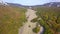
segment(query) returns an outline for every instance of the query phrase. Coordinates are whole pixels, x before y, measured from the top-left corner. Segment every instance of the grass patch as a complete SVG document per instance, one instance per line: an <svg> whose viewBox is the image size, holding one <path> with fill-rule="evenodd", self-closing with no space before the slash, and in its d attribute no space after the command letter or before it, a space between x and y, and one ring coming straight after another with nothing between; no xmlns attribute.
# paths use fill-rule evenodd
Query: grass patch
<svg viewBox="0 0 60 34"><path fill-rule="evenodd" d="M34 28L33 27L33 32L38 33L40 31L40 27L38 26Z"/></svg>
<svg viewBox="0 0 60 34"><path fill-rule="evenodd" d="M0 6L0 34L18 34L18 29L22 26L25 21L26 23L26 14L25 16L26 9L21 8L17 7L7 6Z"/></svg>
<svg viewBox="0 0 60 34"><path fill-rule="evenodd" d="M60 8L54 7L41 7L34 9L37 11L36 14L38 16L37 19L34 20L33 18L32 22L37 22L42 26L44 27L44 31L43 34L58 34L58 31L60 31L60 26L59 28L60 24ZM38 18L41 18L39 21Z"/></svg>

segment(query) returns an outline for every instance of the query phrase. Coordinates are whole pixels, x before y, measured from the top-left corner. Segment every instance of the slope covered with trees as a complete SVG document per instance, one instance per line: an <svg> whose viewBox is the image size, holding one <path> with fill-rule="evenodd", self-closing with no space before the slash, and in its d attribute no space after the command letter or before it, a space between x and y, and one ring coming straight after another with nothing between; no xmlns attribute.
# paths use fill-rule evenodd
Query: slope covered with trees
<svg viewBox="0 0 60 34"><path fill-rule="evenodd" d="M32 20L32 22L36 22L40 24L40 25L44 27L44 31L43 34L60 34L60 8L54 7L38 7L40 8L35 8L36 12L37 10L36 14L38 17Z"/></svg>

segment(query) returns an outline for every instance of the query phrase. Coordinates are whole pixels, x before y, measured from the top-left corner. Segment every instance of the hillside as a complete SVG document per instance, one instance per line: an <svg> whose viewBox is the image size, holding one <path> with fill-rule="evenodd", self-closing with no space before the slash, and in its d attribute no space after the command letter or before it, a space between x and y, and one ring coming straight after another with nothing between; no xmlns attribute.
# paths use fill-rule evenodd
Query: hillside
<svg viewBox="0 0 60 34"><path fill-rule="evenodd" d="M53 7L60 7L60 2L49 2L51 3L47 3L42 6Z"/></svg>
<svg viewBox="0 0 60 34"><path fill-rule="evenodd" d="M44 31L43 34L60 34L60 8L56 7L38 7L40 8L35 8L36 12L37 10L36 15L39 16L31 21L33 22L37 22L42 26L44 27ZM39 20L39 18L40 18L40 19Z"/></svg>
<svg viewBox="0 0 60 34"><path fill-rule="evenodd" d="M60 7L60 2L49 2L51 3L46 3L41 5L29 6L33 8L31 9L34 9L38 7L38 8L41 7Z"/></svg>
<svg viewBox="0 0 60 34"><path fill-rule="evenodd" d="M30 28L32 27L30 25L31 23L33 23L33 22L37 22L37 27L39 25L41 25L44 29L43 32L42 32L43 34L60 34L60 2L51 2L51 3L47 3L42 5L36 5L36 6L24 6L24 5L20 5L21 4L7 3L7 4L0 4L0 34L18 34L18 29L20 29L21 26L23 26L24 23L26 22L26 23L28 23L27 25L28 25L27 27L25 23L25 26L22 28L21 32L23 31L24 32L24 34L27 33L28 34L29 31L29 34L30 34L30 31L32 32L33 31L34 32L35 31L35 32L38 32L40 30L37 28L32 30L32 31L31 30L28 30ZM33 19L32 18L35 17L34 15L35 14L34 11L36 11L36 15L37 15L37 17ZM28 14L27 13L28 17L26 18L26 11L28 11ZM31 23L30 22L26 22L27 21L27 18L31 21ZM30 20L31 18L32 20ZM32 10L32 9L34 9ZM30 17L32 17L30 18ZM33 25L32 26L33 27ZM29 26L29 28L28 27ZM25 30L27 30L25 31ZM28 10L27 10L28 9ZM30 10L31 9L31 10ZM34 13L34 14L33 13ZM32 15L32 16L31 16ZM30 24L29 23L30 23ZM40 27L39 27L40 28ZM27 31L27 32L26 32ZM19 33L20 33L20 32Z"/></svg>
<svg viewBox="0 0 60 34"><path fill-rule="evenodd" d="M6 5L7 6L3 5L0 5L0 34L18 34L18 30L23 24L26 20L26 16L25 15L26 9L20 8L19 7Z"/></svg>
<svg viewBox="0 0 60 34"><path fill-rule="evenodd" d="M25 5L14 3L6 3L11 6L15 6L24 8L28 8L30 7Z"/></svg>

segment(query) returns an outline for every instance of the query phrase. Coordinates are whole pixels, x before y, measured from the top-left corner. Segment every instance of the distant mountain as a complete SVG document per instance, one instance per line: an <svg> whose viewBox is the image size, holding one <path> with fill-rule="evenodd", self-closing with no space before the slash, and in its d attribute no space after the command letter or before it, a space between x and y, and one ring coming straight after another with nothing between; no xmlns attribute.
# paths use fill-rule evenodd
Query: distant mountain
<svg viewBox="0 0 60 34"><path fill-rule="evenodd" d="M26 8L33 7L31 8L35 7L33 8L38 7L60 7L60 2L54 2L46 3L42 5L38 5L32 6L28 6L20 4L12 3L6 3L8 2L4 3L7 5L14 6ZM2 4L1 2L0 4Z"/></svg>
<svg viewBox="0 0 60 34"><path fill-rule="evenodd" d="M28 8L30 6L26 6L21 4L11 3L6 3L11 6L15 6L19 7Z"/></svg>
<svg viewBox="0 0 60 34"><path fill-rule="evenodd" d="M13 6L19 6L17 7L22 6L24 5L13 3L6 3Z"/></svg>
<svg viewBox="0 0 60 34"><path fill-rule="evenodd" d="M0 2L0 5L5 5L3 6L9 5L5 2Z"/></svg>
<svg viewBox="0 0 60 34"><path fill-rule="evenodd" d="M60 7L60 2L49 2L51 3L47 3L42 6L53 7Z"/></svg>
<svg viewBox="0 0 60 34"><path fill-rule="evenodd" d="M53 7L60 8L60 2L49 2L51 3L46 3L42 5L39 5L31 6L33 10L34 10L41 7Z"/></svg>

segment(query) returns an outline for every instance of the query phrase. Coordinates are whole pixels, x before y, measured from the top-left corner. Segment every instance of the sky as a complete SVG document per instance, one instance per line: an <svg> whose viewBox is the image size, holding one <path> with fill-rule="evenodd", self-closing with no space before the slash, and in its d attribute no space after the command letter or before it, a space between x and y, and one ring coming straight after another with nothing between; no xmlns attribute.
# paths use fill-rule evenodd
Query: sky
<svg viewBox="0 0 60 34"><path fill-rule="evenodd" d="M54 2L60 2L60 0L3 0L4 2L15 3L21 4L24 5L30 5L28 6L33 5L41 5L45 3Z"/></svg>

